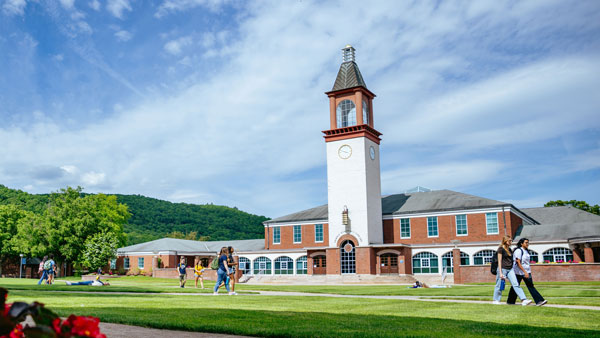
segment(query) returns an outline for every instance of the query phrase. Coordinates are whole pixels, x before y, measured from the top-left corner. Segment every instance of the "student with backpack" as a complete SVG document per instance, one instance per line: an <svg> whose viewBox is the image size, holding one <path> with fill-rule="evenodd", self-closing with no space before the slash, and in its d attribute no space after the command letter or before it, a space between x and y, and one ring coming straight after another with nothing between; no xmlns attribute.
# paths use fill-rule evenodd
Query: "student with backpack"
<svg viewBox="0 0 600 338"><path fill-rule="evenodd" d="M227 255L228 251L227 247L222 247L219 254L218 259L217 280L215 284L214 291L213 295L218 295L218 289L220 284L225 281L226 278L229 273L229 268L227 263L228 257ZM230 292L229 285L225 283L226 290L231 295L234 294ZM214 260L211 266L212 268L214 265Z"/></svg>
<svg viewBox="0 0 600 338"><path fill-rule="evenodd" d="M41 285L42 281L46 280L47 282L48 278L48 275L46 270L44 266L45 266L45 262L48 260L48 256L44 256L42 260L39 265L39 268L38 273L41 273L41 277L38 283L38 285Z"/></svg>
<svg viewBox="0 0 600 338"><path fill-rule="evenodd" d="M521 287L520 287L513 269L513 255L510 246L512 243L512 239L508 236L504 236L502 239L501 244L496 253L498 265L499 265L496 273L496 284L494 289L493 304L502 304L500 302L506 281L508 279L513 289L522 301L522 305L525 306L531 303L531 300L527 299Z"/></svg>
<svg viewBox="0 0 600 338"><path fill-rule="evenodd" d="M180 284L180 288L184 288L186 281L187 274L186 269L187 267L185 263L185 257L182 256L180 259L180 263L178 264L179 280Z"/></svg>
<svg viewBox="0 0 600 338"><path fill-rule="evenodd" d="M55 275L55 271L56 265L54 259L53 261L54 255L52 254L53 253L49 254L48 258L44 264L44 268L48 276L48 279L47 284L53 284Z"/></svg>
<svg viewBox="0 0 600 338"><path fill-rule="evenodd" d="M513 269L516 275L519 286L522 280L524 280L527 287L537 306L544 306L547 302L534 286L531 272L530 261L530 255L528 250L529 242L528 238L521 238L517 244L517 248L514 252L514 264ZM506 304L515 304L516 296L517 296L513 288L511 287Z"/></svg>
<svg viewBox="0 0 600 338"><path fill-rule="evenodd" d="M230 246L227 248L228 254L228 258L227 262L229 267L229 273L226 279L223 283L224 284L219 285L219 288L227 284L231 285L231 293L229 294L236 295L238 294L235 291L235 279L236 267L239 263L235 263L234 257L233 259L234 248Z"/></svg>

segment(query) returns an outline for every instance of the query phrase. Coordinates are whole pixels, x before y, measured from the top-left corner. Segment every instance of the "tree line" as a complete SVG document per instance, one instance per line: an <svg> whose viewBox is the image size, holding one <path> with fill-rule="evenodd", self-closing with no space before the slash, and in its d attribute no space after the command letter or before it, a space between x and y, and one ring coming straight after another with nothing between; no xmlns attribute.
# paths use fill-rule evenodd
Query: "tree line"
<svg viewBox="0 0 600 338"><path fill-rule="evenodd" d="M40 257L52 253L58 263L66 262L78 266L87 267L95 269L106 264L116 253L116 248L125 244L126 240L123 227L131 216L126 205L117 202L116 196L110 196L102 194L90 195L83 195L80 188L67 188L41 197L29 199L26 193L13 191L6 194L8 188L2 186L0 202L0 270L5 260L13 260L23 253L27 257Z"/></svg>
<svg viewBox="0 0 600 338"><path fill-rule="evenodd" d="M263 223L268 217L254 215L229 207L210 204L200 205L181 203L173 203L139 195L119 195L89 194L83 193L81 188L67 188L51 194L31 194L0 185L0 263L9 258L16 259L20 253L30 257L39 257L52 252L59 260L92 268L104 265L110 252L116 252L116 248L166 237L196 240L230 240L263 238L264 234Z"/></svg>

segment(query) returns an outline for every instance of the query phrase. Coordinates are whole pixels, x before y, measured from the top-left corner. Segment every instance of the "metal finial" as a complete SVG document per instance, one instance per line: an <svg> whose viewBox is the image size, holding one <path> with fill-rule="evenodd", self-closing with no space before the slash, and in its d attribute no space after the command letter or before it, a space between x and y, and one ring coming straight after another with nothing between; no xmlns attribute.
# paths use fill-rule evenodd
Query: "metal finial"
<svg viewBox="0 0 600 338"><path fill-rule="evenodd" d="M348 44L342 49L343 53L343 62L354 62L355 60L355 48Z"/></svg>

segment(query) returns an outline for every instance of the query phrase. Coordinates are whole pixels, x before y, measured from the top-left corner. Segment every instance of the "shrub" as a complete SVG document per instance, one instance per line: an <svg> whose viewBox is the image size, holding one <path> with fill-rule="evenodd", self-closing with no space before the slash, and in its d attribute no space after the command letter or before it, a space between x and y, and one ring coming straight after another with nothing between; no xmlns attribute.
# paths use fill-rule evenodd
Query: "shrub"
<svg viewBox="0 0 600 338"><path fill-rule="evenodd" d="M134 268L129 269L126 274L128 276L136 276L140 274L140 270L139 269L134 267Z"/></svg>

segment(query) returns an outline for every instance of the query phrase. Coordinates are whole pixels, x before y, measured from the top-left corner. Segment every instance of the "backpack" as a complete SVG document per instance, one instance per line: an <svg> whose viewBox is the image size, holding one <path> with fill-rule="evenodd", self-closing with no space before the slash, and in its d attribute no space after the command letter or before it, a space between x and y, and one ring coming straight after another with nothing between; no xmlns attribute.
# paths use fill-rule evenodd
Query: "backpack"
<svg viewBox="0 0 600 338"><path fill-rule="evenodd" d="M498 267L498 259L497 256L499 255L495 252L492 258L490 271L493 275L497 275Z"/></svg>
<svg viewBox="0 0 600 338"><path fill-rule="evenodd" d="M52 267L52 261L50 260L48 260L44 263L43 268L46 270L50 270Z"/></svg>
<svg viewBox="0 0 600 338"><path fill-rule="evenodd" d="M218 270L219 266L219 256L215 257L211 263L210 267L214 270Z"/></svg>

